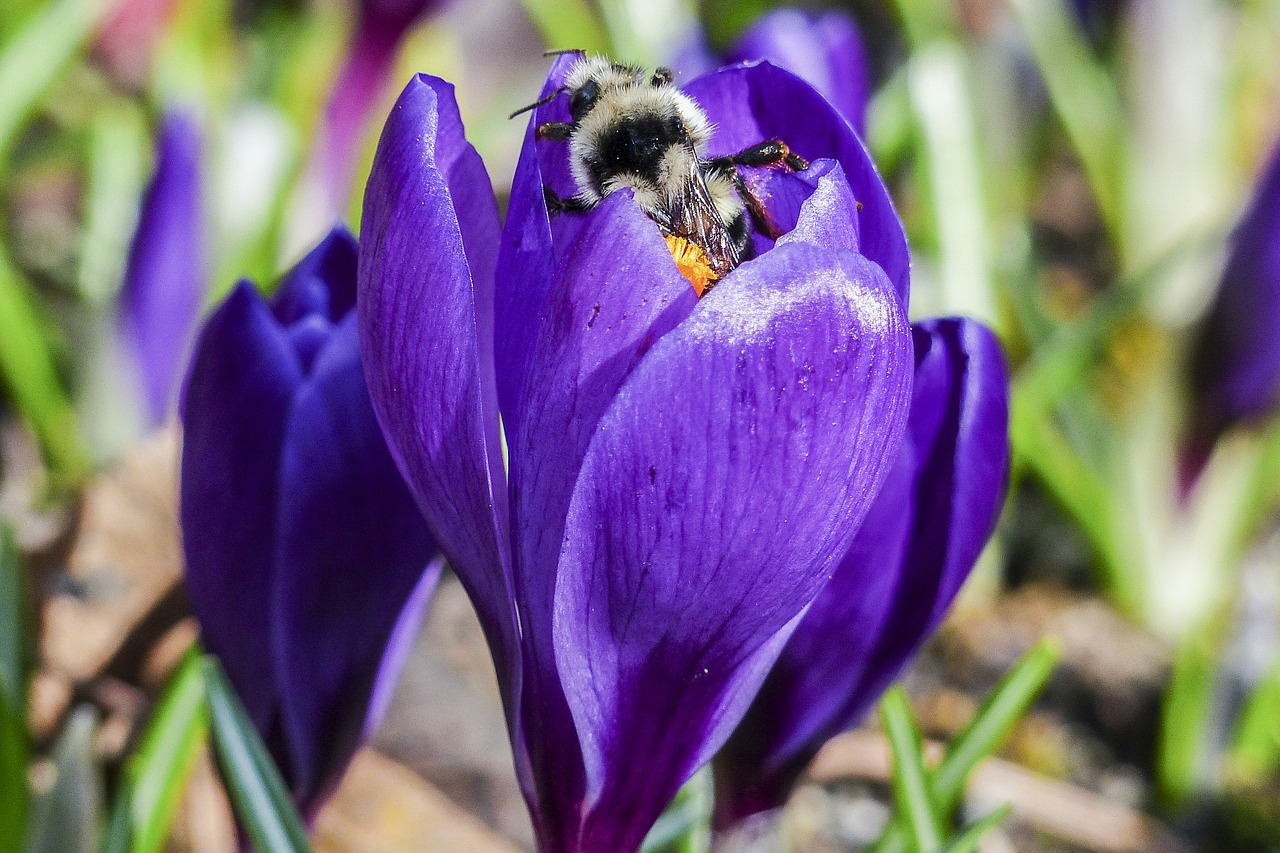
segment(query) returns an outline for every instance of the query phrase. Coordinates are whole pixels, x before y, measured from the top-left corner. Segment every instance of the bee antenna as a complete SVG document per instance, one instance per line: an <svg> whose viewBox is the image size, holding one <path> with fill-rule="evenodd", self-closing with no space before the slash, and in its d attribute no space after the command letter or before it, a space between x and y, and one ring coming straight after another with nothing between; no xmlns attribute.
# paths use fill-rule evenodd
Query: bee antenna
<svg viewBox="0 0 1280 853"><path fill-rule="evenodd" d="M513 119L522 114L531 111L552 101L559 95L566 90L566 86L561 86L551 92L542 98L530 104L515 111L509 115L509 119Z"/></svg>
<svg viewBox="0 0 1280 853"><path fill-rule="evenodd" d="M588 52L584 49L577 48L573 49L548 50L543 53L543 57L554 57L571 54L585 55Z"/></svg>

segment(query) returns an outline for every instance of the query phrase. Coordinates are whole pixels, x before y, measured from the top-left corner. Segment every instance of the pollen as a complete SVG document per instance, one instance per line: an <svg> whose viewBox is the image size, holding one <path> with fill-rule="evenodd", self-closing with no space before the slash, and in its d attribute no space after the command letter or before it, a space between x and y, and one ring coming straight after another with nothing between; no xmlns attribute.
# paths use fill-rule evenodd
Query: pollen
<svg viewBox="0 0 1280 853"><path fill-rule="evenodd" d="M708 256L702 248L683 237L678 235L665 235L665 241L680 273L689 280L698 296L703 296L720 278L712 268Z"/></svg>

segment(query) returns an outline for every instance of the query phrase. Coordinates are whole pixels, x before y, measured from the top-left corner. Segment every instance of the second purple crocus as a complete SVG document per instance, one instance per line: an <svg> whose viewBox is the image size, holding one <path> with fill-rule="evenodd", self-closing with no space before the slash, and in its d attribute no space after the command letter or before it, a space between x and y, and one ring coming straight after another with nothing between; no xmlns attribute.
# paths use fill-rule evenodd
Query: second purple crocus
<svg viewBox="0 0 1280 853"><path fill-rule="evenodd" d="M121 333L135 370L149 428L158 426L173 411L181 367L185 363L207 285L205 247L206 235L203 208L200 132L193 118L178 110L167 115L158 134L156 170L142 200L138 225L131 244L120 298Z"/></svg>
<svg viewBox="0 0 1280 853"><path fill-rule="evenodd" d="M678 270L657 227L626 193L615 193L588 215L548 217L544 186L564 197L574 190L564 143L535 139L534 125L568 119L566 98L554 98L534 112L502 228L484 164L466 141L450 85L421 75L409 83L387 122L365 197L358 311L372 400L394 456L486 627L505 701L515 761L542 853L632 853L678 789L731 734L810 603L836 570L891 468L906 429L914 359L907 320L908 256L903 230L882 182L849 124L812 88L786 71L761 63L714 73L686 87L714 123L713 156L780 136L814 164L803 174L753 169L746 177L785 234L775 242L757 234L757 253L700 299ZM555 65L542 93L558 89L573 57Z"/></svg>
<svg viewBox="0 0 1280 853"><path fill-rule="evenodd" d="M1203 324L1191 361L1193 388L1197 404L1198 440L1206 445L1236 423L1256 421L1274 412L1280 404L1280 279L1280 147L1263 168L1253 198L1233 234L1224 271L1215 298Z"/></svg>
<svg viewBox="0 0 1280 853"><path fill-rule="evenodd" d="M991 332L975 321L952 318L918 323L913 329L916 369L908 431L890 478L833 577L804 616L747 715L715 762L717 823L726 828L750 815L781 806L801 773L826 740L857 722L901 671L924 640L936 629L993 531L1003 500L1009 468L1007 372L1001 348Z"/></svg>
<svg viewBox="0 0 1280 853"><path fill-rule="evenodd" d="M354 307L357 248L350 235L336 230L287 275L269 305L248 282L241 282L209 318L200 335L184 394L181 508L187 586L207 650L218 656L305 815L313 816L380 717L395 673L440 572L436 546L389 454L370 405L359 353Z"/></svg>
<svg viewBox="0 0 1280 853"><path fill-rule="evenodd" d="M862 37L855 21L846 13L836 10L815 14L791 8L777 8L761 16L718 58L701 40L680 51L673 61L678 70L692 74L704 73L719 65L766 60L793 73L810 84L850 122L859 135L865 135L867 107L872 93L870 70Z"/></svg>

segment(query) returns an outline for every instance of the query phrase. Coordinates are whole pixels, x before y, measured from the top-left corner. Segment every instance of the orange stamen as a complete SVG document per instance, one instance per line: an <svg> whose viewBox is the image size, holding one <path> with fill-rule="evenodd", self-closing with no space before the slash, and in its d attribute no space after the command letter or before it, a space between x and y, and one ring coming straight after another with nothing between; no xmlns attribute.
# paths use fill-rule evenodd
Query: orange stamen
<svg viewBox="0 0 1280 853"><path fill-rule="evenodd" d="M703 249L685 238L677 235L666 235L665 240L680 273L689 280L699 298L720 279L711 267L708 257Z"/></svg>

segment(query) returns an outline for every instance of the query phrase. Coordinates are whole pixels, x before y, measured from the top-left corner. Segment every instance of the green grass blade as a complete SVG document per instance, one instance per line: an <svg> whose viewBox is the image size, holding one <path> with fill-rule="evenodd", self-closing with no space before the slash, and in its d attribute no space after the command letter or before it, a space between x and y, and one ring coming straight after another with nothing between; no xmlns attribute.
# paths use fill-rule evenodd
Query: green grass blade
<svg viewBox="0 0 1280 853"><path fill-rule="evenodd" d="M1060 659L1061 651L1057 641L1043 639L1024 655L987 697L972 722L952 741L943 760L933 775L933 797L948 811L958 803L969 775L979 762L999 748L1048 682Z"/></svg>
<svg viewBox="0 0 1280 853"><path fill-rule="evenodd" d="M95 26L105 7L103 0L53 0L29 18L0 49L0 79L5 82L0 88L0 173L8 171L13 145L20 131L33 114L39 102L64 68L70 63Z"/></svg>
<svg viewBox="0 0 1280 853"><path fill-rule="evenodd" d="M78 284L81 295L88 303L99 305L106 303L118 293L122 284L127 252L138 216L139 201L147 178L147 153L151 146L145 119L140 106L122 99L112 102L95 114L90 127L87 162L88 170L84 203L84 225L81 233Z"/></svg>
<svg viewBox="0 0 1280 853"><path fill-rule="evenodd" d="M23 848L29 801L27 778L28 742L26 727L26 687L30 661L25 591L21 564L15 540L8 527L0 524L0 853L17 853Z"/></svg>
<svg viewBox="0 0 1280 853"><path fill-rule="evenodd" d="M971 825L947 847L945 853L975 853L982 839L987 832L1004 821L1013 809L1009 804L1005 804L980 820Z"/></svg>
<svg viewBox="0 0 1280 853"><path fill-rule="evenodd" d="M204 671L200 651L192 650L186 656L173 677L150 722L139 746L129 763L127 789L130 802L130 853L158 853L162 850L182 794L208 730L208 712L204 684Z"/></svg>
<svg viewBox="0 0 1280 853"><path fill-rule="evenodd" d="M1230 754L1233 769L1254 783L1260 783L1271 777L1280 767L1280 662L1277 662L1262 680L1256 685L1246 701L1237 723Z"/></svg>
<svg viewBox="0 0 1280 853"><path fill-rule="evenodd" d="M84 477L88 469L88 457L81 441L75 413L60 383L38 314L29 297L26 283L0 245L0 330L0 374L19 412L35 432L63 487L75 485Z"/></svg>
<svg viewBox="0 0 1280 853"><path fill-rule="evenodd" d="M1123 104L1110 76L1091 51L1064 0L1011 0L1011 4L1046 84L1053 105L1077 152L1105 224L1117 245L1124 245L1121 179L1127 134Z"/></svg>
<svg viewBox="0 0 1280 853"><path fill-rule="evenodd" d="M1034 388L1015 383L1011 412L1010 431L1017 461L1034 473L1051 495L1071 516L1094 550L1099 582L1116 605L1131 616L1143 612L1143 593L1136 573L1115 528L1114 496L1102 478L1083 461L1035 395Z"/></svg>
<svg viewBox="0 0 1280 853"><path fill-rule="evenodd" d="M54 748L55 781L52 788L35 799L26 853L93 853L102 813L102 797L100 769L97 765L95 742L98 726L96 710L82 704L70 714Z"/></svg>
<svg viewBox="0 0 1280 853"><path fill-rule="evenodd" d="M523 0L522 4L542 36L545 44L552 50L582 49L594 53L607 55L610 51L609 39L602 25L590 5L583 0Z"/></svg>
<svg viewBox="0 0 1280 853"><path fill-rule="evenodd" d="M930 776L930 792L933 802L939 806L943 815L949 815L959 802L968 776L981 760L996 751L1042 690L1056 667L1061 654L1058 644L1051 640L1043 640L1032 647L987 696L974 719L951 743L938 767ZM895 819L871 849L875 853L908 853L908 834L904 826Z"/></svg>
<svg viewBox="0 0 1280 853"><path fill-rule="evenodd" d="M311 849L304 827L281 778L259 736L216 659L207 655L202 660L211 716L213 738L223 779L241 823L259 853L310 853Z"/></svg>
<svg viewBox="0 0 1280 853"><path fill-rule="evenodd" d="M882 723L893 754L893 790L896 810L905 822L915 853L937 853L941 850L944 834L941 817L930 791L929 777L924 765L922 739L913 717L905 692L899 687L894 687L885 694L880 706Z"/></svg>
<svg viewBox="0 0 1280 853"><path fill-rule="evenodd" d="M709 853L711 846L711 814L714 802L714 794L710 767L699 772L683 786L647 835L639 853Z"/></svg>
<svg viewBox="0 0 1280 853"><path fill-rule="evenodd" d="M1186 802L1199 786L1206 771L1205 760L1207 729L1210 723L1217 665L1218 633L1212 625L1192 632L1175 654L1171 679L1163 701L1157 770L1157 782L1160 795L1166 806L1176 807Z"/></svg>
<svg viewBox="0 0 1280 853"><path fill-rule="evenodd" d="M131 840L130 807L130 800L123 789L117 796L104 825L98 848L98 853L129 853Z"/></svg>
<svg viewBox="0 0 1280 853"><path fill-rule="evenodd" d="M978 133L975 125L970 73L965 52L957 42L941 39L917 51L911 60L907 84L919 134L919 146L927 196L936 235L941 313L970 315L999 330L1000 324L993 284L987 203L985 196Z"/></svg>

